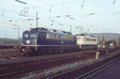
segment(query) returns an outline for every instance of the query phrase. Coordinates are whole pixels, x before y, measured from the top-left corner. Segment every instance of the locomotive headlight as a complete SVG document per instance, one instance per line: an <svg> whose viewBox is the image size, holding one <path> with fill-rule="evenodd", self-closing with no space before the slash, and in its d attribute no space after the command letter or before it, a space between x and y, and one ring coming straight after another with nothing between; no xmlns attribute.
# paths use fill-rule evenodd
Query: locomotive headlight
<svg viewBox="0 0 120 79"><path fill-rule="evenodd" d="M26 40L26 44L30 44L30 40Z"/></svg>
<svg viewBox="0 0 120 79"><path fill-rule="evenodd" d="M22 49L23 53L25 50L26 49Z"/></svg>

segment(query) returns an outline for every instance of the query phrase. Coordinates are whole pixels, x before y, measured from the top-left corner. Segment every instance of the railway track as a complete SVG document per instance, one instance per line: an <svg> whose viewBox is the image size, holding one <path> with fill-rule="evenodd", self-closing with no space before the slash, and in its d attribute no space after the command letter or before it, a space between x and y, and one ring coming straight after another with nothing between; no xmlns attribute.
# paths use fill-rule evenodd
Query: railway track
<svg viewBox="0 0 120 79"><path fill-rule="evenodd" d="M120 59L120 54L119 56L108 62L90 71L83 75L76 78L74 79L90 79L94 77L96 75L100 73L100 72L105 70L109 68L113 65L117 63Z"/></svg>
<svg viewBox="0 0 120 79"><path fill-rule="evenodd" d="M15 48L10 48L10 49L7 48L7 49L0 49L0 60L6 60L6 59L14 59L14 58L20 58L20 53L18 49L15 49ZM101 55L105 54L105 51L104 51L105 49L93 49L93 50L92 49L89 49L89 50L82 50L80 52L88 53L93 51L94 52L94 51L100 51L101 52ZM61 53L61 54L59 54L61 56L61 55L65 55L66 54L69 55L70 54L71 56L72 52L70 53L67 52L67 53ZM45 57L47 58L47 56L49 57L50 55L43 55L41 56L43 59ZM115 51L113 49L109 49L109 52ZM52 54L54 56L58 55L58 54ZM76 54L77 52L73 52L73 54ZM115 49L115 50L117 50ZM18 52L19 52L19 53ZM68 54L67 53L68 53ZM37 57L38 57L38 56Z"/></svg>
<svg viewBox="0 0 120 79"><path fill-rule="evenodd" d="M54 68L54 67L66 64L72 63L78 61L80 61L88 59L94 58L95 54L96 51L86 51L86 52L70 53L63 54L57 55L59 54L53 55L44 56L38 57L29 57L17 59L14 59L0 62L0 78L3 79L14 79L18 78L17 79L27 76L31 75L32 72L32 74L36 73L40 73L50 69L50 68ZM48 77L45 77L42 79L46 78ZM111 51L112 53L112 50L108 50ZM106 51L101 51L104 52Z"/></svg>
<svg viewBox="0 0 120 79"><path fill-rule="evenodd" d="M19 50L15 48L3 48L5 49L0 49L0 58L13 57L17 57L18 55L17 51Z"/></svg>
<svg viewBox="0 0 120 79"><path fill-rule="evenodd" d="M15 78L19 78L20 76L27 75L24 73L28 73L28 75L30 71L31 72L38 70L42 71L49 68L56 66L59 66L60 65L69 63L82 60L92 58L90 57L95 57L87 54L82 54L84 53L88 53L86 52L77 52L79 53L62 54L58 55L58 54L53 56L53 55L44 56L40 57L28 57L15 59L15 60L13 59L0 62L0 78L7 79L12 78L10 79ZM93 53L93 52L94 51L90 52ZM79 56L80 54L80 58Z"/></svg>
<svg viewBox="0 0 120 79"><path fill-rule="evenodd" d="M83 67L80 67L79 69L79 67L75 69L62 73L56 75L48 78L49 79L90 79L91 78L98 73L100 72L98 71L100 71L109 67L109 66L114 64L116 60L117 61L119 58L120 60L120 54L118 53L117 55L113 56L111 56L103 60L98 60L100 61L93 64L87 65ZM120 52L119 50L118 52Z"/></svg>

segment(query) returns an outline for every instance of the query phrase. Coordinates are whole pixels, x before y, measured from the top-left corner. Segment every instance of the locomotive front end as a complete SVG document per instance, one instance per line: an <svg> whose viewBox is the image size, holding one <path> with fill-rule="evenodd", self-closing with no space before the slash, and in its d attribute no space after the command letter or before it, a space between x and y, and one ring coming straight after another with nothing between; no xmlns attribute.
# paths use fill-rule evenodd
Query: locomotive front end
<svg viewBox="0 0 120 79"><path fill-rule="evenodd" d="M33 56L37 50L37 37L38 33L36 32L25 31L24 33L23 31L22 42L22 55L29 56Z"/></svg>

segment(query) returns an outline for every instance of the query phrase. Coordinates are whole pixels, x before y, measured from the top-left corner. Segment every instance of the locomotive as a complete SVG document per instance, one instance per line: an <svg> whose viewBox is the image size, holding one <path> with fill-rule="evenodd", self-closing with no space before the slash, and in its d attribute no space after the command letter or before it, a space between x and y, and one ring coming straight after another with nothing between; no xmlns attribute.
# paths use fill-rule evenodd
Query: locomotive
<svg viewBox="0 0 120 79"><path fill-rule="evenodd" d="M76 35L77 39L77 46L78 44L79 48L84 49L96 49L98 44L98 39L92 36L82 34L78 34Z"/></svg>
<svg viewBox="0 0 120 79"><path fill-rule="evenodd" d="M27 55L31 56L36 55L50 54L54 52L55 53L60 53L65 52L76 51L77 49L76 40L76 36L72 35L72 33L68 32L55 30L43 28L42 27L40 28L33 28L28 31L28 30L23 32L22 41L22 49L23 55Z"/></svg>
<svg viewBox="0 0 120 79"><path fill-rule="evenodd" d="M32 28L29 30L24 31L22 37L22 54L20 55L27 56L33 56L44 55L48 54L59 53L70 52L79 51L82 47L83 46L85 47L85 45L83 45L81 47L81 43L79 43L80 39L76 39L81 37L71 34L73 33L62 31L57 30L42 28L44 27L39 27L37 28ZM96 41L98 40L93 40ZM89 45L90 47L90 44ZM95 44L94 45L95 47ZM97 44L96 45L97 47Z"/></svg>

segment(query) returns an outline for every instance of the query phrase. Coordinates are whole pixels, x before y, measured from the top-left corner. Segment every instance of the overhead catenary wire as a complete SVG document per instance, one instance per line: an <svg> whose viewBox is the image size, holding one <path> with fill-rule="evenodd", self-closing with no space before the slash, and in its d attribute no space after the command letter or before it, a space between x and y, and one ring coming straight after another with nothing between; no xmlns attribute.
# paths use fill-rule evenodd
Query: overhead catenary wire
<svg viewBox="0 0 120 79"><path fill-rule="evenodd" d="M83 0L83 2L81 6L82 9L84 5L86 0Z"/></svg>
<svg viewBox="0 0 120 79"><path fill-rule="evenodd" d="M72 17L69 18L74 19ZM30 5L31 5L31 4L30 3ZM38 7L38 6L37 5L37 7ZM78 20L78 22L79 22L79 21Z"/></svg>
<svg viewBox="0 0 120 79"><path fill-rule="evenodd" d="M58 7L59 12L57 11L57 13L61 14L59 12L62 12L61 15L65 15L65 12L67 14L68 12L60 10ZM48 6L50 4L44 3L45 4ZM75 16L77 16L77 17L81 17L75 14ZM74 18L70 17L70 19L74 19ZM80 22L80 20L76 22ZM68 13L71 14L71 12ZM87 14L87 17L89 14ZM42 3L43 3L43 2ZM64 13L63 13L64 12ZM75 19L76 20L76 19Z"/></svg>
<svg viewBox="0 0 120 79"><path fill-rule="evenodd" d="M58 4L60 5L63 5L64 2L64 5L66 5L69 4L70 2L67 3L67 2L64 1L60 3L59 2L54 4L51 3L45 4L43 7L39 6L39 5L34 5L33 4L31 5L31 4L27 4L34 7L34 8L41 9L42 8L42 11L45 11L46 13L49 12L49 9L51 14L53 14L53 12L52 12L54 8L58 8L58 10L56 10L56 15L55 16L58 15L61 16L61 18L63 18L64 19L65 17L62 16L67 15L69 14L71 17L66 17L69 23L71 22L69 20L73 20L73 22L76 22L77 25L78 23L81 24L81 23L87 24L87 25L91 25L90 23L92 22L89 23L89 22L86 22L84 21L85 18L84 19L82 18L81 20L79 18L76 18L76 17L80 17L81 18L80 15L75 15L74 13L71 12L69 12L65 10L64 12L62 9L59 9L58 7L55 6L58 6ZM58 22L60 24L61 22L59 22L59 20L56 20L56 18L53 18L54 20L56 20L56 21L54 21L54 23L57 21L58 21ZM88 16L91 15L91 13L88 13ZM74 0L70 0L74 2ZM44 6L48 6L48 7L44 7ZM75 1L78 1L78 0L75 0ZM50 10L50 8L52 9ZM64 23L62 23L64 25ZM94 25L93 23L92 25ZM64 9L64 6L63 6ZM84 4L85 5L85 3ZM52 5L52 7L51 6ZM45 16L45 14L44 15ZM81 22L81 21L83 21ZM42 1L43 2L43 1ZM71 2L72 3L72 2ZM57 5L56 4L57 4ZM53 7L54 6L54 7ZM94 13L94 12L93 12ZM29 15L29 14L28 14ZM94 15L94 14L93 14ZM34 15L33 15L34 16ZM43 15L42 15L43 16ZM83 15L84 16L84 15ZM87 16L87 15L86 15ZM46 18L46 17L45 17ZM57 23L56 23L57 24Z"/></svg>
<svg viewBox="0 0 120 79"><path fill-rule="evenodd" d="M96 13L92 13L88 14L82 14L82 16L90 16L95 14ZM65 12L61 14L67 13L66 14L68 13L71 14L71 12L69 12L63 11L58 8L60 10L58 11ZM74 14L74 16L81 17L81 16ZM47 5L50 5L46 3L44 3ZM69 19L75 19L73 18L69 17L71 18ZM85 4L85 0L83 3ZM76 0L76 1L77 1L78 0ZM66 4L67 4L67 3L66 2Z"/></svg>
<svg viewBox="0 0 120 79"><path fill-rule="evenodd" d="M116 23L120 24L120 22L115 18L117 17L113 16L113 14L102 6L96 1L98 0L94 0L97 5L102 9L104 9L102 10L109 14L113 17Z"/></svg>
<svg viewBox="0 0 120 79"><path fill-rule="evenodd" d="M70 17L70 19L74 19L72 18ZM31 5L31 4L30 3L30 5ZM37 5L37 7L38 7L38 6Z"/></svg>
<svg viewBox="0 0 120 79"><path fill-rule="evenodd" d="M15 0L15 1L23 4L28 4L26 2L19 0Z"/></svg>
<svg viewBox="0 0 120 79"><path fill-rule="evenodd" d="M75 19L71 17L70 17L70 19ZM78 22L80 22L79 20ZM30 3L30 5L31 5L31 4ZM38 7L38 6L37 5L37 7ZM64 14L64 13L63 12L63 14Z"/></svg>
<svg viewBox="0 0 120 79"><path fill-rule="evenodd" d="M65 14L65 12L60 12L61 10L58 12L57 11L58 15L60 14L61 16L61 13L63 13L62 16L67 15L67 11ZM15 11L15 14L19 14L19 12L17 11L10 10L8 11L14 13ZM17 17L8 15L9 17L7 18L12 17L13 18L13 20L18 18ZM67 17L68 21L70 17L71 20L73 20L74 16L71 16ZM29 11L25 9L23 12L23 14L29 13L28 12ZM42 10L48 12L50 10L46 9L45 8L47 7L42 7L44 10ZM58 24L62 23L62 22L57 21L59 22L54 21L54 25L55 23ZM79 23L81 21L78 20L77 22L76 19L77 21L76 17L74 21ZM39 7L39 9L41 9L41 6L39 6L34 5L38 8ZM51 6L51 12L53 8ZM31 5L31 6L33 5L29 4L26 6ZM68 24L64 24L64 22L63 25L67 25ZM71 13L71 15L75 15L73 14ZM34 17L34 16L35 15L31 16ZM69 21L67 22L71 23ZM22 26L21 23L20 25ZM31 14L27 14L29 15ZM65 2L65 4L66 4L66 3ZM23 7L24 7L24 6L23 5ZM64 16L64 18L65 18L65 17ZM42 24L41 23L41 25L42 25ZM25 25L24 24L24 26L25 26ZM68 26L69 26L70 25L68 25Z"/></svg>
<svg viewBox="0 0 120 79"><path fill-rule="evenodd" d="M113 0L113 6L116 2L116 0Z"/></svg>

